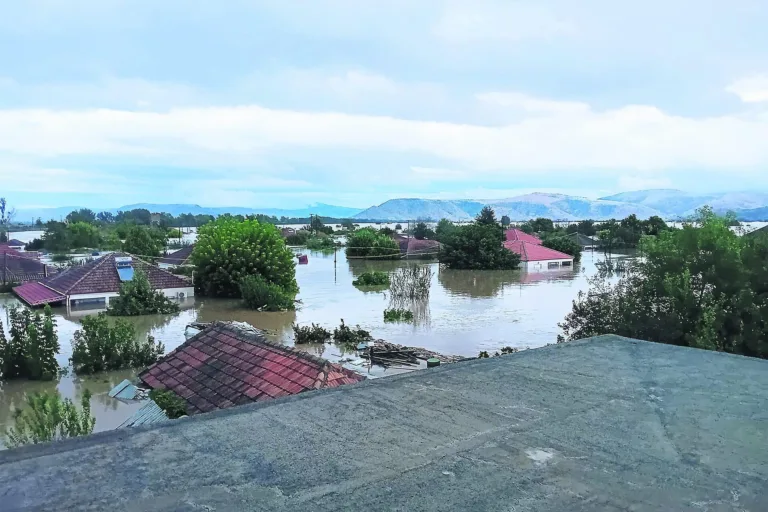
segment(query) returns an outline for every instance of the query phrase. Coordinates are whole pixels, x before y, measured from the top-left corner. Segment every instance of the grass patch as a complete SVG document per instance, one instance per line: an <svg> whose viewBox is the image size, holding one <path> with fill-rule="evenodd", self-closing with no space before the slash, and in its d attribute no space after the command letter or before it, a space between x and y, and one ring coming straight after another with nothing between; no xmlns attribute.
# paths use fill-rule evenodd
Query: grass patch
<svg viewBox="0 0 768 512"><path fill-rule="evenodd" d="M332 335L330 331L316 324L312 323L311 326L299 326L295 324L293 326L295 344L320 343L324 343L330 339Z"/></svg>
<svg viewBox="0 0 768 512"><path fill-rule="evenodd" d="M410 310L404 309L388 309L384 311L384 322L413 322L414 318L413 314Z"/></svg>
<svg viewBox="0 0 768 512"><path fill-rule="evenodd" d="M366 272L360 275L352 284L355 286L390 286L390 278L388 273L381 271L372 271L370 272Z"/></svg>

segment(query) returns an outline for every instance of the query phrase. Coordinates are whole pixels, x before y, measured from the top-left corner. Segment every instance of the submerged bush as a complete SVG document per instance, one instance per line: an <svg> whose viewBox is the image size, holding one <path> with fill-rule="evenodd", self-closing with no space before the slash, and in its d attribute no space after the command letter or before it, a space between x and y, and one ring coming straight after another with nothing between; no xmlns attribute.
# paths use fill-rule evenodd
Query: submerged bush
<svg viewBox="0 0 768 512"><path fill-rule="evenodd" d="M429 266L410 265L410 266L398 268L392 275L390 279L390 295L395 298L420 299L428 297L432 278L432 268Z"/></svg>
<svg viewBox="0 0 768 512"><path fill-rule="evenodd" d="M263 311L280 311L295 309L294 298L294 294L288 292L280 286L269 282L259 275L251 275L243 279L240 284L240 289L241 295L246 306L252 309Z"/></svg>
<svg viewBox="0 0 768 512"><path fill-rule="evenodd" d="M332 237L326 236L322 237L320 236L316 236L307 240L306 245L307 249L312 250L333 250L336 246L336 244Z"/></svg>
<svg viewBox="0 0 768 512"><path fill-rule="evenodd" d="M171 314L179 312L179 305L167 297L160 291L152 288L146 275L143 271L136 269L132 279L121 284L119 295L110 301L106 314L114 316L136 316L150 314Z"/></svg>
<svg viewBox="0 0 768 512"><path fill-rule="evenodd" d="M76 331L73 338L73 353L71 359L75 372L79 374L89 374L106 371L128 368L137 368L152 365L164 352L164 344L156 343L154 338L149 334L145 340L138 340L133 325L122 319L117 319L113 326L109 326L109 321L105 313L87 316L82 321L82 328Z"/></svg>
<svg viewBox="0 0 768 512"><path fill-rule="evenodd" d="M356 348L359 343L372 340L373 339L370 332L364 330L358 325L353 329L346 325L343 319L341 319L341 323L339 327L334 330L333 337L335 342L341 344Z"/></svg>
<svg viewBox="0 0 768 512"><path fill-rule="evenodd" d="M187 402L171 390L159 389L152 389L149 394L150 398L163 410L170 419L175 419L187 415Z"/></svg>
<svg viewBox="0 0 768 512"><path fill-rule="evenodd" d="M348 239L346 253L348 257L357 258L398 259L401 255L398 243L391 237L380 233L372 228L362 228L351 234Z"/></svg>
<svg viewBox="0 0 768 512"><path fill-rule="evenodd" d="M410 310L404 309L389 309L384 311L384 322L412 322L414 319L414 315Z"/></svg>
<svg viewBox="0 0 768 512"><path fill-rule="evenodd" d="M372 271L368 272L363 272L358 278L351 283L355 286L386 286L390 284L390 278L388 273L381 271Z"/></svg>
<svg viewBox="0 0 768 512"><path fill-rule="evenodd" d="M332 335L330 331L316 324L312 323L311 326L299 326L295 324L293 325L294 337L294 341L296 344L317 343L324 343L330 339Z"/></svg>
<svg viewBox="0 0 768 512"><path fill-rule="evenodd" d="M58 392L34 393L26 396L26 408L18 408L14 414L14 426L9 428L5 432L5 444L9 447L16 447L24 445L42 443L91 434L94 428L95 418L91 415L90 404L91 393L86 389L81 399L81 410L78 410L70 398L62 400Z"/></svg>
<svg viewBox="0 0 768 512"><path fill-rule="evenodd" d="M306 245L310 237L310 232L305 230L298 230L295 234L287 236L285 240L287 245L297 246L301 246Z"/></svg>

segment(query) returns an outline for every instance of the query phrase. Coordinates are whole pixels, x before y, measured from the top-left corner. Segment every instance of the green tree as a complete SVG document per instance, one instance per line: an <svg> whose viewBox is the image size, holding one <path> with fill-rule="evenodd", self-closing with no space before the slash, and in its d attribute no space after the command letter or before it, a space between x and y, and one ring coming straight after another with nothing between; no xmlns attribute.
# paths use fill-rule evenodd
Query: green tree
<svg viewBox="0 0 768 512"><path fill-rule="evenodd" d="M348 231L352 231L356 228L355 227L352 219L345 219L340 222L341 227Z"/></svg>
<svg viewBox="0 0 768 512"><path fill-rule="evenodd" d="M287 291L278 285L267 281L260 275L248 275L241 281L240 286L241 295L246 306L252 309L262 311L282 311L295 309L294 299L295 293Z"/></svg>
<svg viewBox="0 0 768 512"><path fill-rule="evenodd" d="M74 332L72 347L73 351L71 361L75 372L79 374L89 374L120 369L145 367L154 363L164 352L164 347L162 343L156 343L155 339L149 334L145 340L138 340L133 325L122 319L117 319L112 327L105 312L97 315L90 315L83 318L81 328Z"/></svg>
<svg viewBox="0 0 768 512"><path fill-rule="evenodd" d="M95 418L91 414L90 403L91 393L86 389L81 398L81 410L78 410L70 398L62 400L58 393L35 393L26 396L26 408L19 408L14 413L14 426L5 431L5 444L9 447L16 447L24 445L44 443L63 439L91 434L95 425Z"/></svg>
<svg viewBox="0 0 768 512"><path fill-rule="evenodd" d="M67 225L69 245L73 248L95 248L100 246L101 242L101 236L97 227L89 223L79 221Z"/></svg>
<svg viewBox="0 0 768 512"><path fill-rule="evenodd" d="M451 269L501 270L516 269L520 262L520 256L504 247L504 232L500 225L495 222L495 215L492 209L485 207L474 223L468 225L456 227L455 231L443 242L439 258L440 263ZM494 219L491 224L490 219Z"/></svg>
<svg viewBox="0 0 768 512"><path fill-rule="evenodd" d="M413 231L413 236L418 240L431 239L435 239L435 232L427 226L427 224L423 222L418 222Z"/></svg>
<svg viewBox="0 0 768 512"><path fill-rule="evenodd" d="M123 248L125 252L142 257L156 257L160 256L162 246L158 242L157 238L153 236L150 229L142 226L132 226L129 230L126 236Z"/></svg>
<svg viewBox="0 0 768 512"><path fill-rule="evenodd" d="M9 227L12 222L16 212L14 208L8 208L7 202L5 197L0 197L0 242L8 242L8 231Z"/></svg>
<svg viewBox="0 0 768 512"><path fill-rule="evenodd" d="M92 210L85 208L76 210L69 213L66 218L66 221L68 224L81 223L91 224L95 222L97 217L95 213Z"/></svg>
<svg viewBox="0 0 768 512"><path fill-rule="evenodd" d="M104 224L110 224L114 222L115 222L115 217L111 212L103 211L98 213L96 217L98 221Z"/></svg>
<svg viewBox="0 0 768 512"><path fill-rule="evenodd" d="M667 230L668 226L662 218L658 216L652 216L647 220L643 222L642 229L644 234L653 236L657 236L663 231Z"/></svg>
<svg viewBox="0 0 768 512"><path fill-rule="evenodd" d="M530 224L534 232L539 233L544 233L553 232L555 229L554 225L551 219L541 217L530 221Z"/></svg>
<svg viewBox="0 0 768 512"><path fill-rule="evenodd" d="M679 230L662 231L657 237L645 237L641 242L644 258L630 265L621 279L613 285L604 274L593 280L587 293L580 293L565 321L560 325L563 330L560 340L564 341L611 333L657 342L708 349L764 358L768 357L768 242L739 237L730 231L727 219L715 216L709 208L699 211L696 225L690 223Z"/></svg>
<svg viewBox="0 0 768 512"><path fill-rule="evenodd" d="M59 367L55 357L60 348L56 331L56 324L50 306L45 306L42 316L38 310L34 315L26 308L9 308L10 330L8 339L0 324L0 377L4 379L25 378L36 380L50 380L57 375Z"/></svg>
<svg viewBox="0 0 768 512"><path fill-rule="evenodd" d="M267 281L279 286L289 293L298 294L298 287L295 277L294 254L286 247L285 242L276 226L252 220L239 221L222 218L199 228L197 241L192 254L192 260L196 267L196 275L195 286L203 295L223 297L241 297L240 282L248 275L260 275Z"/></svg>
<svg viewBox="0 0 768 512"><path fill-rule="evenodd" d="M551 249L573 256L575 262L579 262L581 260L582 248L577 242L570 238L561 231L560 232L556 232L544 237L542 241L542 245Z"/></svg>
<svg viewBox="0 0 768 512"><path fill-rule="evenodd" d="M444 218L440 220L437 224L435 231L435 237L439 242L443 243L451 236L456 232L457 226L452 222Z"/></svg>
<svg viewBox="0 0 768 512"><path fill-rule="evenodd" d="M529 222L525 222L520 226L520 230L527 234L534 234L535 231L533 225Z"/></svg>
<svg viewBox="0 0 768 512"><path fill-rule="evenodd" d="M134 316L152 314L170 314L179 312L179 305L167 297L160 291L152 288L146 275L143 271L136 269L132 279L121 284L118 296L112 299L107 310L107 315L118 316Z"/></svg>
<svg viewBox="0 0 768 512"><path fill-rule="evenodd" d="M396 259L400 257L400 251L398 243L391 237L377 232L374 228L366 227L356 231L349 236L347 244L347 257L362 258L391 259Z"/></svg>
<svg viewBox="0 0 768 512"><path fill-rule="evenodd" d="M70 233L67 228L67 225L64 223L51 220L52 221L47 222L45 228L42 238L45 248L50 251L66 251L72 248L70 237Z"/></svg>
<svg viewBox="0 0 768 512"><path fill-rule="evenodd" d="M488 225L499 225L496 219L495 212L490 206L486 206L481 209L475 220L475 224Z"/></svg>
<svg viewBox="0 0 768 512"><path fill-rule="evenodd" d="M503 215L501 219L501 224L503 228L507 228L510 225L511 221L510 217L507 215Z"/></svg>

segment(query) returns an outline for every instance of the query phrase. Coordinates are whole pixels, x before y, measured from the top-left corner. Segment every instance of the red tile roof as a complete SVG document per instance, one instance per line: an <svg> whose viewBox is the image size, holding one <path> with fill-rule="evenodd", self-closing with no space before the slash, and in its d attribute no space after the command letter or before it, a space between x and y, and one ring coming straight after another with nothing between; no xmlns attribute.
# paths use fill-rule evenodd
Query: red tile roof
<svg viewBox="0 0 768 512"><path fill-rule="evenodd" d="M43 279L48 275L54 274L53 269L47 268L45 264L34 258L27 257L22 253L8 251L4 253L0 253L0 279L4 282L21 283Z"/></svg>
<svg viewBox="0 0 768 512"><path fill-rule="evenodd" d="M209 327L188 340L139 375L139 379L152 388L170 389L188 402L188 413L193 414L286 396L316 389L330 388L362 381L365 377L326 360L297 350L267 341L262 332L246 324L215 322Z"/></svg>
<svg viewBox="0 0 768 512"><path fill-rule="evenodd" d="M536 244L523 241L505 241L504 247L520 255L522 262L536 261L573 259L573 256Z"/></svg>
<svg viewBox="0 0 768 512"><path fill-rule="evenodd" d="M540 245L542 244L542 240L537 237L533 235L528 234L519 229L512 228L505 231L505 241L521 241L533 244Z"/></svg>
<svg viewBox="0 0 768 512"><path fill-rule="evenodd" d="M158 260L158 263L173 265L183 265L187 264L192 252L194 248L194 244L187 246L182 248Z"/></svg>
<svg viewBox="0 0 768 512"><path fill-rule="evenodd" d="M30 306L36 306L44 304L49 304L63 301L67 298L62 294L51 289L38 282L28 282L13 289L14 293L22 300Z"/></svg>
<svg viewBox="0 0 768 512"><path fill-rule="evenodd" d="M115 262L115 257L130 256L129 254L111 253L84 265L72 268L41 281L44 285L65 295L73 295L97 293L117 293L120 289L122 283L118 275ZM159 268L133 256L133 268L143 271L147 276L151 286L155 289L180 288L191 287L190 282L165 270Z"/></svg>

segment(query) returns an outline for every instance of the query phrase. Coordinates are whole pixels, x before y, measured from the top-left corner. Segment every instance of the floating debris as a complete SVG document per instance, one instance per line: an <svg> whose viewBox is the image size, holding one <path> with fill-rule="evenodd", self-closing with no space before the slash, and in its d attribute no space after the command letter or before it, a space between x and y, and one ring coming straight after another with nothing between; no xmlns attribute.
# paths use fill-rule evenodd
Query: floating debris
<svg viewBox="0 0 768 512"><path fill-rule="evenodd" d="M420 366L422 361L428 361L428 366L459 361L465 358L460 356L446 355L441 354L419 347L410 347L387 342L383 340L377 340L369 343L367 349L359 351L362 358L368 359L371 363L386 367L393 366Z"/></svg>

